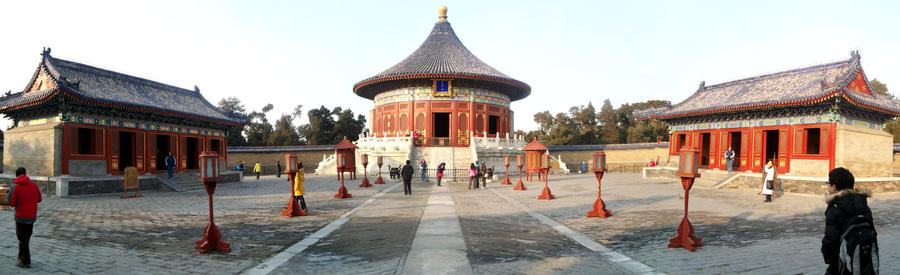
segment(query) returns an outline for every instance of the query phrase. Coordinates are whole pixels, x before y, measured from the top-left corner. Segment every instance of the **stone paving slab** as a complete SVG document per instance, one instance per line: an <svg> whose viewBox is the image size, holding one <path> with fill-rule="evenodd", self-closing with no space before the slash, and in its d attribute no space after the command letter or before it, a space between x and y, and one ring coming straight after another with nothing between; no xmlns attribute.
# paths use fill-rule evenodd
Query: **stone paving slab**
<svg viewBox="0 0 900 275"><path fill-rule="evenodd" d="M449 191L449 187L445 185L441 187L435 187L428 200L418 226L413 244L405 262L403 274L472 274L472 268L466 256L466 246L460 224L456 207Z"/></svg>

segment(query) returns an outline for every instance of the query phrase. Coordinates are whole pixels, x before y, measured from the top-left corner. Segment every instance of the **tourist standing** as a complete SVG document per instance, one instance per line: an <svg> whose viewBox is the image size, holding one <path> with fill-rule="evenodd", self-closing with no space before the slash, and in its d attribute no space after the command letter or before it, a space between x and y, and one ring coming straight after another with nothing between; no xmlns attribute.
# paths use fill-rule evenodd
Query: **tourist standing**
<svg viewBox="0 0 900 275"><path fill-rule="evenodd" d="M474 164L475 170L475 184L474 188L476 189L479 188L480 179L481 171L482 168L479 161L476 160Z"/></svg>
<svg viewBox="0 0 900 275"><path fill-rule="evenodd" d="M279 178L280 178L282 166L281 167L280 161L277 161L276 164L276 177Z"/></svg>
<svg viewBox="0 0 900 275"><path fill-rule="evenodd" d="M243 180L244 172L244 165L242 161L238 161L238 163L236 167L236 169L239 173L240 179L241 182Z"/></svg>
<svg viewBox="0 0 900 275"><path fill-rule="evenodd" d="M581 164L582 170L581 168L581 173L585 173L587 170L587 162L583 160Z"/></svg>
<svg viewBox="0 0 900 275"><path fill-rule="evenodd" d="M303 211L307 211L307 205L306 207L304 196L305 192L305 188L304 184L305 178L302 162L298 162L298 169L295 175L294 180L294 196L297 201L300 205L300 207Z"/></svg>
<svg viewBox="0 0 900 275"><path fill-rule="evenodd" d="M165 162L168 174L168 178L172 178L173 176L176 161L171 152L169 152L167 157L165 158Z"/></svg>
<svg viewBox="0 0 900 275"><path fill-rule="evenodd" d="M404 186L404 191L405 195L411 195L411 181L413 174L413 169L411 165L411 161L410 160L406 160L406 164L402 167L401 172L401 176Z"/></svg>
<svg viewBox="0 0 900 275"><path fill-rule="evenodd" d="M872 261L877 255L877 242L872 213L867 204L867 198L871 196L870 190L854 190L854 184L855 180L851 172L844 168L839 167L829 171L828 182L829 194L826 198L827 207L825 213L825 232L822 242L821 252L827 265L826 274L850 274L856 267L850 269L842 264L842 254L842 238L849 230L852 225L855 231L850 236L857 238L858 244L852 254L854 262L859 264L858 268L859 274L877 274L877 266ZM872 246L865 246L862 242L864 238L875 243L868 243Z"/></svg>
<svg viewBox="0 0 900 275"><path fill-rule="evenodd" d="M771 198L774 192L775 187L775 182L777 179L775 166L773 165L773 161L769 160L764 168L763 176L763 180L760 194L767 196L765 202L772 202Z"/></svg>
<svg viewBox="0 0 900 275"><path fill-rule="evenodd" d="M482 184L481 188L486 188L486 174L487 168L486 163L482 161L480 166L481 168L479 174L480 179L481 177Z"/></svg>
<svg viewBox="0 0 900 275"><path fill-rule="evenodd" d="M259 180L260 178L261 166L258 160L255 164L253 172L254 171L256 174L256 179Z"/></svg>
<svg viewBox="0 0 900 275"><path fill-rule="evenodd" d="M421 173L421 177L423 182L428 182L426 177L427 163L425 159L422 159L420 163Z"/></svg>
<svg viewBox="0 0 900 275"><path fill-rule="evenodd" d="M437 186L441 186L441 181L444 174L446 164L442 162L439 165L437 168L437 174L436 172L437 180Z"/></svg>
<svg viewBox="0 0 900 275"><path fill-rule="evenodd" d="M731 173L733 168L733 163L735 154L731 146L729 146L727 150L724 154L724 155L726 159L726 165L728 173Z"/></svg>
<svg viewBox="0 0 900 275"><path fill-rule="evenodd" d="M33 229L34 222L36 221L37 208L37 204L43 200L39 189L30 179L26 174L26 169L23 167L18 167L15 172L16 177L13 182L8 194L8 198L9 206L15 208L14 218L16 226L16 233L19 243L19 247L18 260L16 266L26 268L30 268L30 253L29 244Z"/></svg>
<svg viewBox="0 0 900 275"><path fill-rule="evenodd" d="M470 167L468 170L469 181L469 185L468 189L472 190L473 186L477 189L478 188L477 173L477 169L474 163L470 163Z"/></svg>

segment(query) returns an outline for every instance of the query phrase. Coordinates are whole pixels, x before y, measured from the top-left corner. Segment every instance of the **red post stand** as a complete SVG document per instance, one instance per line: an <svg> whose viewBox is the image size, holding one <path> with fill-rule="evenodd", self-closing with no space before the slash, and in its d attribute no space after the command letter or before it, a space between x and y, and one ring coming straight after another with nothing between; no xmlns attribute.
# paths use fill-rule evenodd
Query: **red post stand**
<svg viewBox="0 0 900 275"><path fill-rule="evenodd" d="M360 187L371 187L373 186L369 181L367 177L367 172L368 156L367 154L363 154L361 155L362 159L362 165L364 166L364 170L363 175L364 173L364 178L359 186Z"/></svg>
<svg viewBox="0 0 900 275"><path fill-rule="evenodd" d="M694 230L688 218L689 192L693 184L696 177L700 177L699 168L700 150L696 147L683 146L680 151L679 168L675 175L681 177L681 181L685 193L684 200L684 216L677 230L677 235L669 239L668 247L671 248L683 247L692 252L698 247L702 246L701 239L694 237Z"/></svg>
<svg viewBox="0 0 900 275"><path fill-rule="evenodd" d="M509 156L505 156L507 157L504 157L504 161L505 171L506 171L504 179L500 184L503 185L510 185L512 184L508 176L508 169L510 165L510 161Z"/></svg>
<svg viewBox="0 0 900 275"><path fill-rule="evenodd" d="M587 217L599 217L604 218L612 216L611 212L604 207L606 206L601 197L601 180L603 176L604 172L594 172L598 182L598 194L597 199L594 204L592 210L587 213Z"/></svg>
<svg viewBox="0 0 900 275"><path fill-rule="evenodd" d="M295 183L294 178L296 175L296 173L289 173L288 179L290 182L291 189L290 192L291 195L286 209L281 212L281 215L289 217L298 216L306 216L307 212L299 208L299 205L293 195L294 189L294 185Z"/></svg>
<svg viewBox="0 0 900 275"><path fill-rule="evenodd" d="M542 160L542 165L544 173L544 174L543 178L545 182L545 187L542 192L542 194L538 196L538 200L544 199L548 200L553 199L555 199L555 197L551 192L548 185L548 177L550 166L550 162L549 155L543 155Z"/></svg>
<svg viewBox="0 0 900 275"><path fill-rule="evenodd" d="M352 198L352 196L348 191L344 184L344 179L343 172L339 173L339 175L341 181L341 185L339 189L337 194L334 195L334 198L344 199L347 198Z"/></svg>
<svg viewBox="0 0 900 275"><path fill-rule="evenodd" d="M205 253L212 251L231 252L230 244L222 240L222 235L214 222L213 211L213 195L215 191L219 175L218 168L218 155L214 152L202 152L200 158L201 176L199 180L204 183L205 189L208 195L209 219L209 223L205 229L201 240L195 242L195 248L201 253Z"/></svg>
<svg viewBox="0 0 900 275"><path fill-rule="evenodd" d="M381 174L383 162L383 160L382 156L378 156L377 159L377 163L379 170L378 177L375 181L374 184L385 184L385 182L382 177Z"/></svg>
<svg viewBox="0 0 900 275"><path fill-rule="evenodd" d="M688 209L689 193L695 178L690 178L682 177L681 180L685 192L684 203L685 201L684 216L677 230L677 235L669 239L668 247L671 248L683 247L689 251L694 252L696 248L702 246L701 239L694 236L694 230L688 218Z"/></svg>
<svg viewBox="0 0 900 275"><path fill-rule="evenodd" d="M522 178L522 170L523 164L522 157L523 156L519 155L516 158L517 162L516 165L517 163L518 180L516 185L513 190L527 190L527 189L523 183Z"/></svg>

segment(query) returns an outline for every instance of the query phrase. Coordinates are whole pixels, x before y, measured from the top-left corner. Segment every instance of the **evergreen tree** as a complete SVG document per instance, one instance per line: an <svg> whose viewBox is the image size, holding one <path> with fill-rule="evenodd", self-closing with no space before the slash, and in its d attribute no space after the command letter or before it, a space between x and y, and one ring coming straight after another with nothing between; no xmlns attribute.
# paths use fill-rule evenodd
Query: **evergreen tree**
<svg viewBox="0 0 900 275"><path fill-rule="evenodd" d="M228 97L219 101L218 108L219 108L228 114L232 115L247 116L244 106L238 98L234 97ZM247 140L242 134L246 125L231 127L228 131L226 142L227 146L247 146Z"/></svg>
<svg viewBox="0 0 900 275"><path fill-rule="evenodd" d="M261 112L254 111L249 114L251 121L244 131L249 145L252 146L264 146L269 145L270 137L273 131L273 126L268 121L265 114L273 109L273 104L268 104L262 108Z"/></svg>
<svg viewBox="0 0 900 275"><path fill-rule="evenodd" d="M610 100L606 99L603 104L600 111L598 114L598 118L600 126L599 135L599 144L608 144L619 143L619 130L617 124L617 118L615 109L612 106Z"/></svg>
<svg viewBox="0 0 900 275"><path fill-rule="evenodd" d="M300 145L300 138L293 124L293 119L292 115L287 114L283 114L275 123L273 132L270 137L269 145L274 146L291 146Z"/></svg>
<svg viewBox="0 0 900 275"><path fill-rule="evenodd" d="M314 145L336 144L337 140L337 136L335 132L335 122L331 110L328 110L324 105L319 108L310 110L307 114L309 120L309 124L305 125L307 127L300 127L300 135L306 140L307 144Z"/></svg>

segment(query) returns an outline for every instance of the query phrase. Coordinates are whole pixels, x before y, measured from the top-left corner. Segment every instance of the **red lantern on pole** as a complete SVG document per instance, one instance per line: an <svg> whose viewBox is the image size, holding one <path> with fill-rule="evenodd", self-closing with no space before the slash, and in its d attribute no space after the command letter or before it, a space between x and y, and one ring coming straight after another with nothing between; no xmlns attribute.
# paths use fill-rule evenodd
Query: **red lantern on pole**
<svg viewBox="0 0 900 275"><path fill-rule="evenodd" d="M367 178L367 173L368 155L364 153L362 154L361 155L361 164L362 164L364 168L363 175L364 173L364 178L361 183L359 187L372 187L373 185L369 183L369 181Z"/></svg>
<svg viewBox="0 0 900 275"><path fill-rule="evenodd" d="M702 246L701 239L694 237L694 230L688 218L688 212L689 192L696 177L700 177L699 168L700 150L696 147L685 146L681 148L679 169L675 174L680 177L685 194L684 199L684 216L677 230L677 235L669 239L668 248L683 247L692 252L696 250L696 247Z"/></svg>
<svg viewBox="0 0 900 275"><path fill-rule="evenodd" d="M545 153L548 149L548 148L535 139L521 149L525 152L525 167L526 179L530 181L532 174L538 174L540 181L540 176L544 170L541 164L541 158Z"/></svg>
<svg viewBox="0 0 900 275"><path fill-rule="evenodd" d="M550 162L551 160L549 154L544 154L541 158L541 168L543 169L544 175L545 187L542 192L542 194L538 196L538 199L547 199L545 200L555 199L555 196L551 192L548 186L548 178L550 166Z"/></svg>
<svg viewBox="0 0 900 275"><path fill-rule="evenodd" d="M506 174L505 172L504 180L500 183L503 185L510 185L512 184L508 176L508 169L510 165L510 158L509 156L505 156L504 159L504 163Z"/></svg>
<svg viewBox="0 0 900 275"><path fill-rule="evenodd" d="M230 252L230 244L222 240L221 234L214 222L213 213L213 195L215 191L217 181L219 180L219 172L218 155L216 152L207 151L200 153L200 176L199 181L203 183L208 195L209 215L209 223L205 229L201 240L195 242L195 248L202 253L206 253L215 250L225 252Z"/></svg>
<svg viewBox="0 0 900 275"><path fill-rule="evenodd" d="M337 194L334 195L334 198L338 198L342 199L347 198L352 198L352 194L349 194L344 184L344 179L343 172L340 172L339 175L341 185L340 186ZM336 160L338 165L338 169L341 170L346 169L347 162L347 158L343 155L338 154Z"/></svg>
<svg viewBox="0 0 900 275"><path fill-rule="evenodd" d="M523 183L522 178L522 169L524 165L523 156L521 155L517 155L516 158L516 163L518 176L518 180L516 185L513 190L527 190L527 189Z"/></svg>
<svg viewBox="0 0 900 275"><path fill-rule="evenodd" d="M383 163L383 158L382 156L378 156L377 159L377 165L379 169L378 177L375 182L375 184L385 184L385 182L382 177L381 175L381 171Z"/></svg>
<svg viewBox="0 0 900 275"><path fill-rule="evenodd" d="M604 172L607 171L606 157L604 152L595 152L593 155L593 162L592 171L594 172L598 182L598 194L597 199L594 204L593 209L587 213L587 217L599 217L604 218L608 217L612 215L610 211L605 208L605 204L601 198L601 182Z"/></svg>
<svg viewBox="0 0 900 275"><path fill-rule="evenodd" d="M293 194L294 190L295 178L297 175L299 169L297 163L297 157L294 153L289 153L285 155L285 166L284 173L288 174L288 180L290 183L289 202L287 205L286 209L281 212L281 215L289 217L298 216L305 216L307 215L306 211L300 209L298 204L294 198Z"/></svg>

